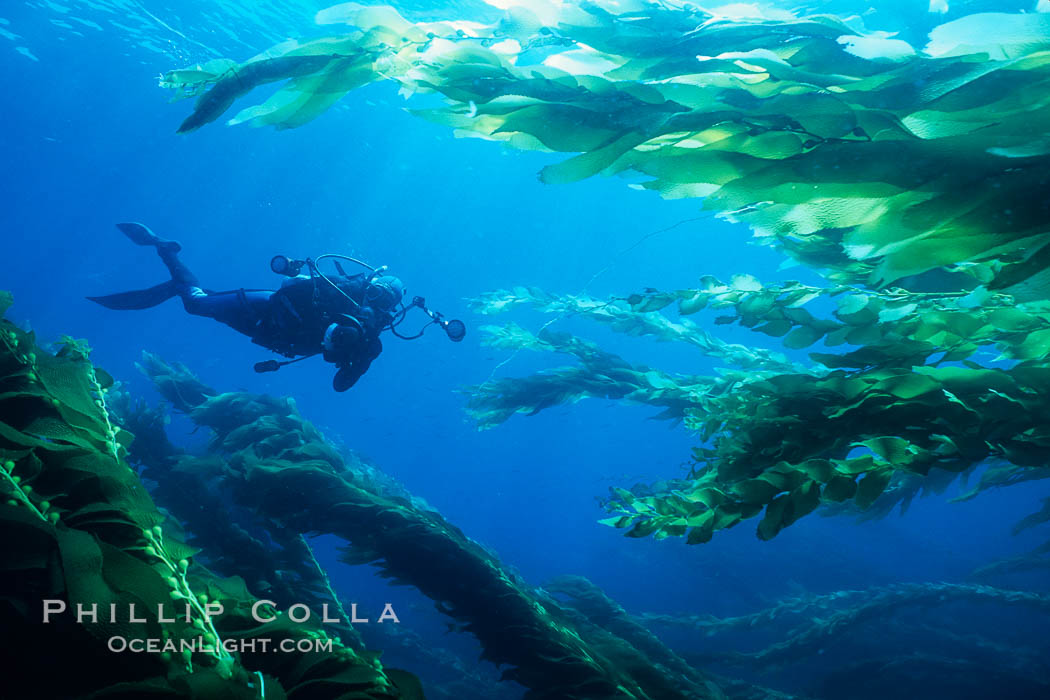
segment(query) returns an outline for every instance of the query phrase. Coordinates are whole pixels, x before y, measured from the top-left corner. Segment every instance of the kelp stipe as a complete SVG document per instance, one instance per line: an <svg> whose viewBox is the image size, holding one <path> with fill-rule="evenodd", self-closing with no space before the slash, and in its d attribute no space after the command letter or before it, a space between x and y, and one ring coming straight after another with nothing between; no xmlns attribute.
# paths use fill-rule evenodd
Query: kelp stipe
<svg viewBox="0 0 1050 700"><path fill-rule="evenodd" d="M353 459L341 456L310 423L302 419L291 400L243 393L220 393L206 387L182 366L170 366L148 353L141 365L162 392L197 424L212 429L211 458L220 476L219 485L234 501L255 514L274 531L334 534L347 543L343 558L349 564L373 564L382 576L416 588L482 643L484 659L506 667L502 676L529 688L528 698L674 698L721 697L717 687L702 680L683 682L660 668L626 640L598 630L580 629L557 603L538 592L443 517ZM187 396L196 396L197 404L185 401Z"/></svg>
<svg viewBox="0 0 1050 700"><path fill-rule="evenodd" d="M952 697L982 697L1005 694L1020 697L1043 697L1050 689L1045 663L1046 641L1041 631L1050 612L1050 596L1044 593L1001 589L980 585L930 582L900 584L822 594L803 593L751 614L724 618L707 615L640 614L636 619L658 630L689 630L708 640L686 655L687 660L713 672L732 676L744 670L768 678L778 686L786 678L791 685L820 688L819 697L876 699L886 697L888 688L920 690L932 697L951 690ZM1019 621L1005 629L1002 619Z"/></svg>

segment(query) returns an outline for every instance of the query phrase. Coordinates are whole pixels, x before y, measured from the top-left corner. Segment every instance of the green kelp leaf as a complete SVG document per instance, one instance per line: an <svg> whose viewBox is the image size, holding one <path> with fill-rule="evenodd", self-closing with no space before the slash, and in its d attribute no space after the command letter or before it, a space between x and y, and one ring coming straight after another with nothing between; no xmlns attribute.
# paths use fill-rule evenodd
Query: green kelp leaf
<svg viewBox="0 0 1050 700"><path fill-rule="evenodd" d="M644 141L646 137L638 133L630 132L618 137L610 143L600 148L580 155L562 162L544 167L540 175L541 181L547 184L566 184L583 180L593 176L613 166L619 158Z"/></svg>
<svg viewBox="0 0 1050 700"><path fill-rule="evenodd" d="M681 537L686 535L687 527L685 518L678 517L668 519L660 525L659 529L654 535L654 539L660 540L670 537Z"/></svg>
<svg viewBox="0 0 1050 700"><path fill-rule="evenodd" d="M633 521L633 516L615 516L613 517L599 520L598 523L611 527L621 529L629 526Z"/></svg>
<svg viewBox="0 0 1050 700"><path fill-rule="evenodd" d="M1032 316L1017 308L995 308L988 313L987 320L991 324L997 329L1004 331L1013 331L1030 330L1037 321Z"/></svg>
<svg viewBox="0 0 1050 700"><path fill-rule="evenodd" d="M769 482L781 491L792 491L803 485L807 482L806 474L794 465L781 462L776 467L767 470L762 474L761 478Z"/></svg>
<svg viewBox="0 0 1050 700"><path fill-rule="evenodd" d="M976 287L973 291L958 299L957 304L958 308L971 309L977 309L988 303L992 299L992 294L984 285Z"/></svg>
<svg viewBox="0 0 1050 700"><path fill-rule="evenodd" d="M899 306L886 308L879 312L879 322L886 323L896 321L906 318L915 312L918 307L915 303Z"/></svg>
<svg viewBox="0 0 1050 700"><path fill-rule="evenodd" d="M822 495L825 499L836 502L842 502L854 498L857 492L858 486L854 479L841 475L836 475L827 482L824 488Z"/></svg>
<svg viewBox="0 0 1050 700"><path fill-rule="evenodd" d="M656 518L648 517L637 521L632 528L625 533L625 537L636 538L640 538L648 536L654 533L660 528Z"/></svg>
<svg viewBox="0 0 1050 700"><path fill-rule="evenodd" d="M744 503L761 504L765 504L772 500L774 496L781 492L783 489L763 479L750 479L734 484L733 491Z"/></svg>
<svg viewBox="0 0 1050 700"><path fill-rule="evenodd" d="M758 528L758 537L763 540L768 540L774 537L783 529L816 509L820 502L820 487L815 481L805 480L790 492L779 495L767 505L764 518L760 522Z"/></svg>
<svg viewBox="0 0 1050 700"><path fill-rule="evenodd" d="M807 326L800 326L795 328L783 338L782 342L787 347L793 349L802 349L811 345L824 336L824 330Z"/></svg>
<svg viewBox="0 0 1050 700"><path fill-rule="evenodd" d="M647 383L655 389L674 389L678 387L677 382L661 372L649 371L643 375Z"/></svg>
<svg viewBox="0 0 1050 700"><path fill-rule="evenodd" d="M888 485L893 473L891 469L886 468L869 472L862 477L857 485L856 495L854 501L859 508L864 510L870 507L874 502L883 492Z"/></svg>
<svg viewBox="0 0 1050 700"><path fill-rule="evenodd" d="M755 277L745 274L736 274L731 279L729 285L733 290L748 292L762 292L762 285Z"/></svg>
<svg viewBox="0 0 1050 700"><path fill-rule="evenodd" d="M925 50L928 55L943 58L973 54L989 54L992 59L999 60L1016 56L1034 50L1044 50L1050 47L1050 16L1039 13L1030 14L983 13L970 15L936 27L930 34L930 41ZM989 32L989 27L995 27L995 32Z"/></svg>
<svg viewBox="0 0 1050 700"><path fill-rule="evenodd" d="M796 465L792 465L794 470L804 474L814 481L822 483L827 481L832 477L834 470L833 464L830 460L824 459L811 459Z"/></svg>
<svg viewBox="0 0 1050 700"><path fill-rule="evenodd" d="M777 294L774 292L759 292L748 296L737 306L739 313L743 316L763 316L773 309L777 301Z"/></svg>
<svg viewBox="0 0 1050 700"><path fill-rule="evenodd" d="M159 431L162 415L132 401L118 388L106 393L103 407L99 388L109 383L103 371L92 368L83 345L64 342L55 355L37 346L29 334L17 333L18 345L0 343L0 443L26 444L30 449L0 449L4 473L0 479L18 494L21 506L0 505L11 555L5 558L6 567L22 584L4 587L6 631L31 651L54 653L59 658L101 659L106 641L115 634L130 640L172 634L174 640L198 636L198 629L180 620L159 625L156 612L162 603L171 614L173 584L189 598L212 589L213 575L193 563L183 564L173 559L198 552L178 539L179 523L156 527L167 519L154 504L140 479L108 439L96 438L108 423L103 409L108 408L122 425L134 425L147 449L161 452L142 460L151 480L162 475L175 449ZM90 673L74 680L38 675L30 679L16 669L6 680L14 687L33 687L40 696L131 697L155 691L169 697L179 688L196 697L245 697L259 694L243 685L250 674L231 655L203 650L173 664L153 653L139 654L115 664L95 664ZM226 555L243 544L245 534L225 509L230 503L214 493L215 480L196 480L184 469L173 484L157 478L158 488L183 493L191 512L201 511L218 536L208 538L209 557L223 568L231 563ZM290 689L299 678L316 683L338 682L344 670L359 665L377 677L370 689L354 688L371 697L387 697L380 665L373 660L366 664L350 647L337 653L314 654L306 661L324 665L309 677L302 676L304 658L256 659L260 671L279 667L267 694L282 698L281 683ZM119 610L116 621L105 615L71 635L69 624L58 623L52 634L25 631L39 625L38 606L41 595L91 607L113 605ZM254 598L232 599L213 630L223 640L228 626L244 631ZM294 555L277 562L264 552L252 571L295 567ZM182 384L180 395L203 399L191 380ZM146 622L128 623L126 616L131 605ZM27 403L27 395L39 405L38 393L48 396L43 411ZM129 676L141 680L156 676L159 684L125 682ZM309 583L292 584L301 594L311 596ZM185 569L188 583L167 577ZM8 338L10 323L3 322L0 331ZM270 529L277 545L283 533ZM308 575L317 577L316 565L311 563ZM28 366L42 378L29 377ZM302 631L287 636L303 640ZM245 552L246 560L261 553ZM26 434L30 429L47 438Z"/></svg>
<svg viewBox="0 0 1050 700"><path fill-rule="evenodd" d="M785 305L786 308L793 309L801 307L822 296L822 292L818 290L819 291L805 291L794 294L790 297L790 302Z"/></svg>
<svg viewBox="0 0 1050 700"><path fill-rule="evenodd" d="M792 491L789 495L791 507L789 517L784 518L784 526L790 525L812 512L819 506L821 493L820 486L816 481L808 480Z"/></svg>
<svg viewBox="0 0 1050 700"><path fill-rule="evenodd" d="M179 127L178 133L189 133L217 119L234 104L236 100L258 86L277 81L306 76L324 69L333 60L332 56L302 55L304 56L283 56L250 61L225 75L208 90L198 98L194 111Z"/></svg>
<svg viewBox="0 0 1050 700"><path fill-rule="evenodd" d="M838 302L838 315L843 316L849 316L857 313L865 309L871 300L869 296L862 294L852 294L841 298Z"/></svg>
<svg viewBox="0 0 1050 700"><path fill-rule="evenodd" d="M660 310L675 302L675 296L670 294L650 293L642 295L637 294L629 296L627 301L630 306L632 311L639 313L646 313Z"/></svg>
<svg viewBox="0 0 1050 700"><path fill-rule="evenodd" d="M405 33L414 26L399 14L395 8L388 6L369 6L354 2L346 2L329 7L318 12L315 17L315 22L320 25L343 23L367 30L377 26L387 27L400 33Z"/></svg>
<svg viewBox="0 0 1050 700"><path fill-rule="evenodd" d="M707 510L697 516L688 518L688 524L691 528L688 533L686 543L692 545L706 543L713 538L715 514L713 510Z"/></svg>
<svg viewBox="0 0 1050 700"><path fill-rule="evenodd" d="M689 500L700 503L711 509L716 508L726 502L727 498L726 494L717 488L709 487L701 487L690 493L686 496Z"/></svg>
<svg viewBox="0 0 1050 700"><path fill-rule="evenodd" d="M690 315L698 312L704 309L707 305L708 301L708 297L703 294L697 294L688 298L681 299L679 302L679 313L683 315Z"/></svg>
<svg viewBox="0 0 1050 700"><path fill-rule="evenodd" d="M926 394L940 390L940 384L932 378L919 374L905 374L885 378L874 385L873 390L887 393L904 400L910 400Z"/></svg>
<svg viewBox="0 0 1050 700"><path fill-rule="evenodd" d="M790 503L788 494L782 494L767 505L763 519L759 523L757 532L759 539L766 541L771 539L777 535L784 526L785 513L788 508Z"/></svg>
<svg viewBox="0 0 1050 700"><path fill-rule="evenodd" d="M1028 360L1045 358L1050 352L1050 329L1045 329L1032 332L1028 334L1023 342L1015 347L1010 353L1013 358L1024 360Z"/></svg>
<svg viewBox="0 0 1050 700"><path fill-rule="evenodd" d="M0 502L0 520L9 539L5 547L5 555L0 565L6 576L18 575L37 569L46 569L57 550L52 526L23 505L15 506Z"/></svg>
<svg viewBox="0 0 1050 700"><path fill-rule="evenodd" d="M773 337L782 337L791 331L794 325L792 322L786 319L770 321L754 328L754 330L764 333Z"/></svg>
<svg viewBox="0 0 1050 700"><path fill-rule="evenodd" d="M247 108L239 113L228 123L232 126L250 121L255 126L272 125L282 129L295 128L311 121L348 93L374 79L370 60L366 54L333 60L318 74L292 80L283 88L270 97L263 105Z"/></svg>
<svg viewBox="0 0 1050 700"><path fill-rule="evenodd" d="M191 559L199 554L203 550L178 542L173 542L165 546L174 560Z"/></svg>
<svg viewBox="0 0 1050 700"><path fill-rule="evenodd" d="M873 438L854 443L854 446L863 446L879 457L895 466L903 466L910 462L914 456L910 443L902 438L891 436Z"/></svg>
<svg viewBox="0 0 1050 700"><path fill-rule="evenodd" d="M856 326L850 329L845 338L846 342L852 345L863 346L872 346L879 345L883 338L884 334L884 330L878 326L865 324Z"/></svg>

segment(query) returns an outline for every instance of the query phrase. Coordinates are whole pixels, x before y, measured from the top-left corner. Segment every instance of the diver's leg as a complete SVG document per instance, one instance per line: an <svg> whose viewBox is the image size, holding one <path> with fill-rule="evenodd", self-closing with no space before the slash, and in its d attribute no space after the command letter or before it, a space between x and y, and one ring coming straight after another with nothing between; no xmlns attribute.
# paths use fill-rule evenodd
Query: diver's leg
<svg viewBox="0 0 1050 700"><path fill-rule="evenodd" d="M227 325L240 333L251 336L256 334L259 322L265 318L269 308L269 299L273 292L265 291L248 292L241 290L228 292L210 293L197 286L189 286L180 294L186 311L191 314L211 318Z"/></svg>
<svg viewBox="0 0 1050 700"><path fill-rule="evenodd" d="M172 280L179 289L179 294L184 297L190 288L200 288L199 280L177 256L181 248L177 242L162 242L156 244L157 252L162 261L168 269Z"/></svg>
<svg viewBox="0 0 1050 700"><path fill-rule="evenodd" d="M121 310L136 310L154 307L174 296L180 295L191 286L197 285L197 280L187 268L178 260L177 253L182 249L179 243L159 238L146 226L136 223L119 223L116 227L133 242L139 245L155 247L171 273L171 280L146 289L99 296L90 296L86 298L107 308Z"/></svg>
<svg viewBox="0 0 1050 700"><path fill-rule="evenodd" d="M221 322L242 333L250 336L255 334L259 322L268 308L268 303L271 292L247 292L243 290L217 293L208 292L201 288L198 279L180 259L178 255L181 249L177 242L169 241L162 241L158 239L154 244L159 256L167 267L185 308L191 314L211 318Z"/></svg>
<svg viewBox="0 0 1050 700"><path fill-rule="evenodd" d="M159 256L169 271L172 280L178 289L181 296L187 288L200 286L197 278L177 256L181 250L181 245L176 241L172 241L160 238L144 225L139 223L118 223L117 228L133 242L138 245L155 247Z"/></svg>
<svg viewBox="0 0 1050 700"><path fill-rule="evenodd" d="M144 225L136 223L121 223L116 226L131 240L138 245L155 247L160 258L170 272L171 282L188 313L217 320L246 335L254 335L259 322L267 311L269 298L272 292L247 292L240 290L232 292L210 293L201 288L199 280L180 259L181 244L160 238Z"/></svg>

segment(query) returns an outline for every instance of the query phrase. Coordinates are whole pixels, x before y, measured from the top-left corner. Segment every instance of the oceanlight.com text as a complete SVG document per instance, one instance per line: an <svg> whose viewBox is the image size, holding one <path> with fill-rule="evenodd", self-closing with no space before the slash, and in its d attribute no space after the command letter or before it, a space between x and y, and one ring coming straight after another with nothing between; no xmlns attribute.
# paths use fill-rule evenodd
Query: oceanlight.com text
<svg viewBox="0 0 1050 700"><path fill-rule="evenodd" d="M284 639L276 640L269 638L235 639L226 639L219 643L210 642L201 637L177 640L153 638L128 638L121 636L109 637L107 644L109 651L117 653L185 653L183 652L218 654L222 650L228 653L290 653L333 652L333 640L325 638Z"/></svg>

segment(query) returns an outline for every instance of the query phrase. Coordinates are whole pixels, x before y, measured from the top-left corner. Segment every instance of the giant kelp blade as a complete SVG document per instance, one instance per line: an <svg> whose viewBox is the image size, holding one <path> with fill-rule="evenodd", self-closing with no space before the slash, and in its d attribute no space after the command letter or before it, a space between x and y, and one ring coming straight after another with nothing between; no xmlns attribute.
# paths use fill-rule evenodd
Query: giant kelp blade
<svg viewBox="0 0 1050 700"><path fill-rule="evenodd" d="M333 56L319 55L285 56L250 61L230 69L199 97L192 114L184 120L176 133L190 133L219 118L241 97L264 84L308 75L321 70L333 60Z"/></svg>
<svg viewBox="0 0 1050 700"><path fill-rule="evenodd" d="M182 528L156 506L139 477L126 461L130 435L115 425L106 401L118 401L111 379L91 364L87 343L66 337L54 352L36 345L33 335L0 318L0 502L0 533L8 544L0 565L8 574L0 578L6 632L20 641L7 652L6 688L30 688L41 697L197 697L258 698L261 691L254 683L264 678L268 697L286 697L285 691L325 685L343 697L361 700L395 700L399 697L375 660L333 641L332 651L235 657L221 643L228 638L286 640L327 639L325 632L280 620L260 626L251 614L256 601L242 584L221 580L195 561L200 551L179 541ZM113 653L109 642L115 635L129 641L160 640L164 634L178 648L182 641L210 635L218 643L173 655L158 650L129 656ZM62 601L67 609L100 607L106 610L95 619L63 615L43 626L40 622L41 598ZM220 601L226 613L209 619L198 606L186 615L163 620L176 600ZM62 673L44 673L42 663L62 663ZM131 620L131 604L139 619Z"/></svg>
<svg viewBox="0 0 1050 700"><path fill-rule="evenodd" d="M453 103L445 110L427 114L457 129L525 148L541 147L579 155L543 170L545 182L569 182L599 174L635 170L655 177L643 186L671 197L707 197L709 206L728 212L805 263L831 268L839 278L879 286L944 265L975 263L972 274L1009 274L1015 286L1040 270L1011 257L1045 231L1045 214L1017 184L1046 187L1046 100L1013 100L1003 94L1045 95L1050 39L1045 15L977 15L939 26L925 52L827 16L800 18L781 12L719 15L688 8L654 6L641 10L592 6L508 7L506 17L497 24L408 22L391 8L371 8L350 4L321 13L320 20L356 26L347 35L302 45L282 45L232 70L211 85L181 130L189 131L217 118L238 97L269 81L322 76L330 70L322 55L335 60L358 52L370 59L346 89L383 77L398 82L406 94L438 91ZM291 129L313 119L337 101L342 90L330 90L320 78L289 86L261 108L250 108L235 119ZM551 30L563 41L540 65L516 64L513 49L495 50L495 38L511 39L522 53L534 45L548 45ZM700 162L707 156L743 156L716 172ZM990 39L977 30L986 20L1002 27L1003 36ZM671 170L666 166L684 157L699 157L694 167ZM190 75L183 86L199 91L202 82ZM524 98L529 102L508 110L502 101Z"/></svg>

